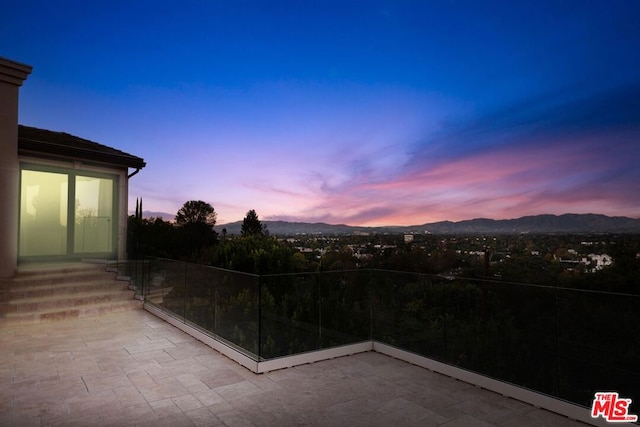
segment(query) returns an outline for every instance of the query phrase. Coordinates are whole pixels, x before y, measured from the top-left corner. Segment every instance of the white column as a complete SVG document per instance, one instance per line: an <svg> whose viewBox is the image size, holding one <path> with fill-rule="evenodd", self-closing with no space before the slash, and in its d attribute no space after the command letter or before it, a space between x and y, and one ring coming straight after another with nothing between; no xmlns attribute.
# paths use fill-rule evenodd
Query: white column
<svg viewBox="0 0 640 427"><path fill-rule="evenodd" d="M120 173L119 182L119 188L118 219L119 223L118 232L118 247L117 260L126 260L128 256L127 251L127 241L128 211L128 177L127 170Z"/></svg>
<svg viewBox="0 0 640 427"><path fill-rule="evenodd" d="M33 67L0 57L0 278L7 278L15 276L17 266L19 195L18 129L18 100L19 88L30 73Z"/></svg>

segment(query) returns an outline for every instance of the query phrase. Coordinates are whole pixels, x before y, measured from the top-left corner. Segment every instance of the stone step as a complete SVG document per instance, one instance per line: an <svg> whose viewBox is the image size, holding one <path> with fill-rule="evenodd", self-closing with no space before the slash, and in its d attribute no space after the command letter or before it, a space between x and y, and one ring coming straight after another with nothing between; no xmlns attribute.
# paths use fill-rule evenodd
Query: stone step
<svg viewBox="0 0 640 427"><path fill-rule="evenodd" d="M51 267L40 270L21 268L18 271L18 276L10 280L3 281L5 285L12 283L23 287L28 286L37 286L43 284L47 285L72 281L94 280L98 277L111 278L115 278L115 274L105 271L103 266L75 267L64 267Z"/></svg>
<svg viewBox="0 0 640 427"><path fill-rule="evenodd" d="M100 278L92 280L83 279L83 281L66 281L58 283L56 282L52 283L22 284L14 282L12 286L5 289L3 293L7 295L11 300L18 299L35 298L65 294L71 294L79 292L94 291L104 290L108 291L116 289L121 290L128 289L128 281L116 281L112 278Z"/></svg>
<svg viewBox="0 0 640 427"><path fill-rule="evenodd" d="M14 299L4 302L0 306L0 313L16 313L35 312L68 307L75 307L85 305L114 301L129 300L133 298L133 292L114 289L116 290L109 290L85 291L46 296Z"/></svg>
<svg viewBox="0 0 640 427"><path fill-rule="evenodd" d="M98 272L102 272L106 270L106 264L98 264L78 262L70 262L68 263L42 263L26 264L18 266L18 278L38 276L64 274L72 274Z"/></svg>
<svg viewBox="0 0 640 427"><path fill-rule="evenodd" d="M0 322L15 324L36 323L74 317L85 317L110 312L141 308L142 303L134 298L134 292L128 289L129 281L118 281L114 272L105 271L106 264L66 263L42 264L20 266L17 277L0 283Z"/></svg>
<svg viewBox="0 0 640 427"><path fill-rule="evenodd" d="M5 316L0 318L0 324L11 325L24 325L41 323L72 318L82 318L96 316L109 313L125 311L130 310L141 309L143 304L141 300L129 299L128 300L91 304L74 307L69 307L61 309L53 309L24 313L9 313Z"/></svg>

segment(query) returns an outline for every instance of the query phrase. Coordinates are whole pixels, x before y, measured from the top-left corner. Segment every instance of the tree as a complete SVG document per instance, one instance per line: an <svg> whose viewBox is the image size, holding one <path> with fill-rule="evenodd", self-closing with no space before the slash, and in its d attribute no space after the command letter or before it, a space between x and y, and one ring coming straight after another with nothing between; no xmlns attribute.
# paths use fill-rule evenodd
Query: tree
<svg viewBox="0 0 640 427"><path fill-rule="evenodd" d="M136 198L136 207L135 216L130 216L128 222L128 230L127 246L128 256L132 259L136 259L141 255L142 249L142 228L143 224L142 211L142 198Z"/></svg>
<svg viewBox="0 0 640 427"><path fill-rule="evenodd" d="M266 235L267 233L266 226L261 223L256 212L252 209L253 210L248 211L243 221L241 229L241 233L243 236L260 235Z"/></svg>
<svg viewBox="0 0 640 427"><path fill-rule="evenodd" d="M183 257L190 258L197 257L197 255L203 248L216 243L217 238L217 234L213 229L217 218L217 214L211 205L200 200L193 200L185 203L181 209L177 212L175 219L178 225L177 229L179 237L178 242L178 248Z"/></svg>
<svg viewBox="0 0 640 427"><path fill-rule="evenodd" d="M177 213L175 219L178 225L183 226L187 224L204 223L211 227L215 225L217 218L217 214L211 205L201 200L190 200L192 201L185 202L181 209Z"/></svg>

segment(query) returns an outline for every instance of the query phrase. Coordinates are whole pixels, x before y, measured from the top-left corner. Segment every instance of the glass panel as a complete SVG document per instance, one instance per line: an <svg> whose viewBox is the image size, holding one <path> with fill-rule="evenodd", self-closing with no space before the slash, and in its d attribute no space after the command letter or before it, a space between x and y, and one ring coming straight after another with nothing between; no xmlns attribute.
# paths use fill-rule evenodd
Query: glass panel
<svg viewBox="0 0 640 427"><path fill-rule="evenodd" d="M452 349L449 362L481 374L551 395L557 395L557 355L555 296L554 288L542 286L492 282L481 282L459 280L455 282L455 286L448 288L449 316L448 341ZM477 301L477 306L473 307L473 300Z"/></svg>
<svg viewBox="0 0 640 427"><path fill-rule="evenodd" d="M370 332L369 280L370 276L367 271L359 270L346 270L339 272L331 272L319 273L318 277L320 300L320 318L321 332L320 341L323 348L327 348L361 342L371 339Z"/></svg>
<svg viewBox="0 0 640 427"><path fill-rule="evenodd" d="M19 256L28 256L66 255L67 251L67 223L68 201L68 179L66 174L25 170L21 171L21 192Z"/></svg>
<svg viewBox="0 0 640 427"><path fill-rule="evenodd" d="M186 267L186 263L181 261L167 260L161 260L159 266L162 273L161 281L163 300L163 311L167 311L171 312L177 317L184 321L184 308L186 284L185 279Z"/></svg>
<svg viewBox="0 0 640 427"><path fill-rule="evenodd" d="M436 277L427 278L423 275L412 273L376 270L372 273L373 335L375 340L438 360L444 361L447 338L446 333L448 316L443 283L439 283L440 278Z"/></svg>
<svg viewBox="0 0 640 427"><path fill-rule="evenodd" d="M216 333L216 296L215 294L216 270L207 266L192 264L187 264L186 290L185 305L185 321L189 321L196 325L213 333Z"/></svg>
<svg viewBox="0 0 640 427"><path fill-rule="evenodd" d="M74 249L75 253L109 252L113 251L113 180L104 178L81 176L77 176L75 183L75 220Z"/></svg>
<svg viewBox="0 0 640 427"><path fill-rule="evenodd" d="M558 322L557 326L559 345L558 359L560 380L560 398L589 407L595 392L605 390L617 391L621 396L632 398L632 404L629 413L638 415L640 396L640 336L638 328L640 300L638 296L564 289L558 291Z"/></svg>
<svg viewBox="0 0 640 427"><path fill-rule="evenodd" d="M233 271L218 270L213 283L215 291L215 334L233 344L242 348L248 356L253 357L258 354L259 300L259 280L257 276Z"/></svg>
<svg viewBox="0 0 640 427"><path fill-rule="evenodd" d="M349 270L338 272L308 273L289 275L274 275L262 276L261 299L261 358L268 359L361 342L370 339L369 271Z"/></svg>
<svg viewBox="0 0 640 427"><path fill-rule="evenodd" d="M306 352L322 348L321 340L320 308L318 286L318 274L289 274L287 275L277 275L263 276L261 290L261 349L260 357L267 359Z"/></svg>

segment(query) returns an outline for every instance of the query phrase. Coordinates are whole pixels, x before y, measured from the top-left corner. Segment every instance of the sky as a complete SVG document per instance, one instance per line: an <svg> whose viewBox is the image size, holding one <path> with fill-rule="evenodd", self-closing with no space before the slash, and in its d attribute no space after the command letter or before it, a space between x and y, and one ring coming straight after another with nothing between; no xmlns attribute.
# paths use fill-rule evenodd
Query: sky
<svg viewBox="0 0 640 427"><path fill-rule="evenodd" d="M0 15L0 55L35 67L20 91L20 124L69 133L143 157L148 165L129 181L129 210L141 196L145 211L176 213L187 200L203 200L214 206L220 224L241 220L251 208L263 219L357 225L409 225L480 218L506 219L539 214L591 213L640 218L640 0L539 1L330 1L219 1L211 0L22 1L5 4Z"/></svg>

